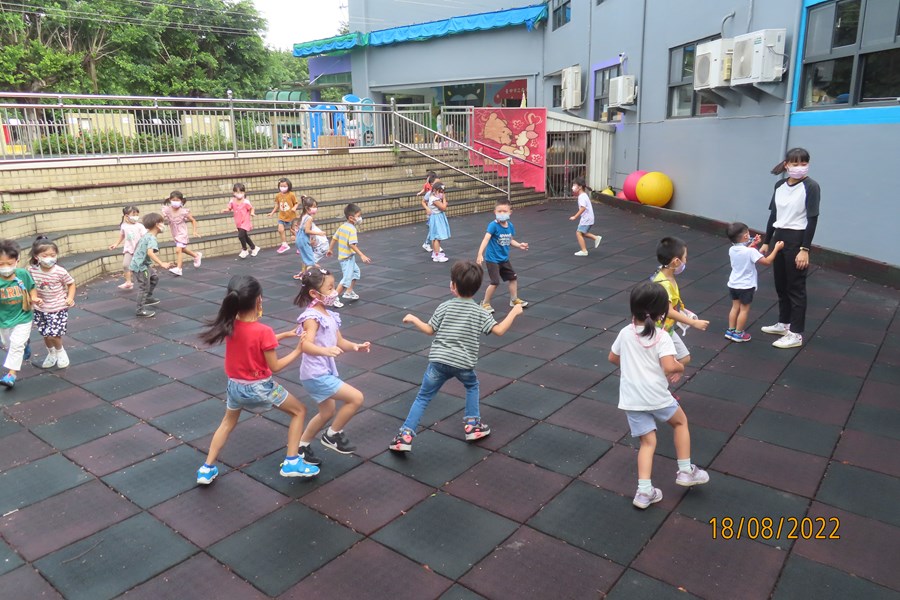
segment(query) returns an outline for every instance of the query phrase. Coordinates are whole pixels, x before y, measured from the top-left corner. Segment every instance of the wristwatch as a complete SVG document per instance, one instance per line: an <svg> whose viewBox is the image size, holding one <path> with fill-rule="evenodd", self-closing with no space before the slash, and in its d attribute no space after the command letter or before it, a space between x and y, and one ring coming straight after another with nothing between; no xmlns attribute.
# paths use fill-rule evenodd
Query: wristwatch
<svg viewBox="0 0 900 600"><path fill-rule="evenodd" d="M803 251L809 252L809 248L805 247L801 247L799 248L802 252Z"/></svg>

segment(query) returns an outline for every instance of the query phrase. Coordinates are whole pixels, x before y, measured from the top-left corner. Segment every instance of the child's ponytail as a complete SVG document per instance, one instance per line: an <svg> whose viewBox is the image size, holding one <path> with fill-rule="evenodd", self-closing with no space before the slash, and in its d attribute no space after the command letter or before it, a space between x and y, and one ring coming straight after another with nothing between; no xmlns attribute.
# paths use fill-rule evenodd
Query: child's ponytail
<svg viewBox="0 0 900 600"><path fill-rule="evenodd" d="M668 313L669 303L668 293L661 284L650 281L645 281L638 284L632 289L630 297L630 308L635 325L640 321L644 327L640 333L640 337L654 337L657 322Z"/></svg>
<svg viewBox="0 0 900 600"><path fill-rule="evenodd" d="M207 329L199 334L199 340L208 345L214 345L222 342L226 337L230 337L234 331L234 321L240 313L256 309L257 300L262 294L262 288L258 280L250 276L244 275L235 275L229 282L226 294L215 319L207 322Z"/></svg>

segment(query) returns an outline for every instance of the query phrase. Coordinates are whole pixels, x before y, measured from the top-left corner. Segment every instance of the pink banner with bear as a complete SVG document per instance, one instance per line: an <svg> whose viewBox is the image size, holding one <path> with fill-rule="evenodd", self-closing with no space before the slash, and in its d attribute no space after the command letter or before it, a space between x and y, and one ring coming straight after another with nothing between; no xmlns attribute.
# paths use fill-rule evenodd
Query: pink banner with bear
<svg viewBox="0 0 900 600"><path fill-rule="evenodd" d="M475 149L490 157L505 162L509 157L513 157L511 165L511 180L532 188L539 192L545 192L546 174L546 108L508 108L490 107L488 108L474 108L472 131L472 144ZM506 176L506 169L471 152L471 163L484 167L485 171L499 172L501 176Z"/></svg>

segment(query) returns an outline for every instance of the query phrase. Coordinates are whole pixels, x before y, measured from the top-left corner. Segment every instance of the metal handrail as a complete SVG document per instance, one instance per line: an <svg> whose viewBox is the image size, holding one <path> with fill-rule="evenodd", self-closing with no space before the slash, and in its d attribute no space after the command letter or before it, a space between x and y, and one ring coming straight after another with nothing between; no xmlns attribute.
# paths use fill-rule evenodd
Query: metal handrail
<svg viewBox="0 0 900 600"><path fill-rule="evenodd" d="M419 154L437 162L450 169L467 176L479 182L495 189L507 195L507 202L510 198L510 191L508 185L506 190L494 185L489 182L456 167L438 158L428 154L410 145L395 140L396 145Z"/></svg>

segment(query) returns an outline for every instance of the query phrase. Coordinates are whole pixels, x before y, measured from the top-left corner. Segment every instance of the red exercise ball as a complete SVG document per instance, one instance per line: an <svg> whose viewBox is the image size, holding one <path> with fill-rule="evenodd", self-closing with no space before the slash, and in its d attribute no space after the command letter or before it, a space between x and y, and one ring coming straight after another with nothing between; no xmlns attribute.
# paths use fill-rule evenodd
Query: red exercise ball
<svg viewBox="0 0 900 600"><path fill-rule="evenodd" d="M615 197L620 199L627 200L627 198L625 195L624 191L621 191L617 193Z"/></svg>
<svg viewBox="0 0 900 600"><path fill-rule="evenodd" d="M636 190L637 183L643 176L647 174L648 171L638 170L627 176L624 182L623 191L627 199L633 201L638 201Z"/></svg>

